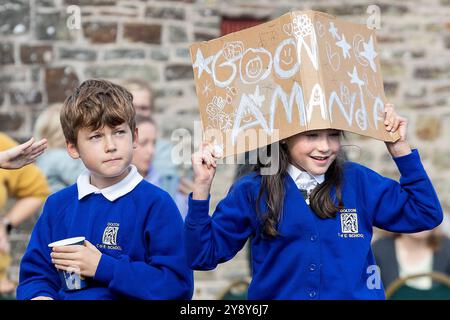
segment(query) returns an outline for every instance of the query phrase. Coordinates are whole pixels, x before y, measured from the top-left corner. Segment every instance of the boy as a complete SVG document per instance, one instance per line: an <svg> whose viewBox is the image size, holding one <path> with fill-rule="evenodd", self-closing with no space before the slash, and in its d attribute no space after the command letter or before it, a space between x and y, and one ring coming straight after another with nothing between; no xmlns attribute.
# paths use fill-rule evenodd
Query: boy
<svg viewBox="0 0 450 320"><path fill-rule="evenodd" d="M41 216L34 229L26 252L21 262L20 281L17 291L17 298L25 299L190 299L193 291L193 274L185 261L182 233L183 223L177 207L167 193L142 179L134 166L130 165L138 137L135 122L135 113L132 103L132 95L122 87L103 80L87 80L81 84L71 96L66 99L61 115L61 122L68 151L72 158L81 158L87 170L79 176L77 183L54 194L48 198ZM68 271L76 270L89 281L89 286L83 290L67 291L62 289L57 269ZM85 245L76 245L54 248L52 252L47 244L58 240L79 236L86 237Z"/></svg>

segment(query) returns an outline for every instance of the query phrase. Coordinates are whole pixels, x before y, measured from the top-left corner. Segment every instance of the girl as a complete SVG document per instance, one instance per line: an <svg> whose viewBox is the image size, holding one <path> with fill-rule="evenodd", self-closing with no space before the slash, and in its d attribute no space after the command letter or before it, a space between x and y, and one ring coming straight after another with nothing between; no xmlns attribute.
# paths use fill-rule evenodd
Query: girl
<svg viewBox="0 0 450 320"><path fill-rule="evenodd" d="M247 239L251 236L251 244L253 277L248 290L248 299L385 299L384 292L380 279L380 274L371 249L372 226L396 232L416 232L433 228L440 224L443 218L441 206L431 183L421 163L417 150L411 150L406 138L407 120L397 115L391 105L387 105L385 111L385 130L393 132L398 130L401 139L394 143L385 143L401 174L400 183L384 177L359 164L342 161L340 149L342 132L332 129L307 131L282 140L279 150L279 169L274 175L260 175L261 165L256 166L256 171L240 179L233 185L228 194L218 205L212 217L208 216L210 187L215 173L218 155L209 144L192 156L195 188L189 201L189 210L185 222L185 242L188 259L192 268L199 270L209 270L230 259L242 248Z"/></svg>

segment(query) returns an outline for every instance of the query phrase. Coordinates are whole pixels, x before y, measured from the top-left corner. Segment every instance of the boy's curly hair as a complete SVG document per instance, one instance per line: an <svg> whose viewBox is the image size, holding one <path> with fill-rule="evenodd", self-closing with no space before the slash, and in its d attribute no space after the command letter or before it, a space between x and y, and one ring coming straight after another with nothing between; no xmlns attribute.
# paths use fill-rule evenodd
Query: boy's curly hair
<svg viewBox="0 0 450 320"><path fill-rule="evenodd" d="M135 111L132 103L133 99L132 94L122 87L118 85L108 81L100 79L91 79L83 82L64 102L60 117L61 124L66 141L76 145L78 131L83 128L88 128L92 130L96 130L105 126L114 127L124 123L128 124L133 133L136 127L135 118Z"/></svg>

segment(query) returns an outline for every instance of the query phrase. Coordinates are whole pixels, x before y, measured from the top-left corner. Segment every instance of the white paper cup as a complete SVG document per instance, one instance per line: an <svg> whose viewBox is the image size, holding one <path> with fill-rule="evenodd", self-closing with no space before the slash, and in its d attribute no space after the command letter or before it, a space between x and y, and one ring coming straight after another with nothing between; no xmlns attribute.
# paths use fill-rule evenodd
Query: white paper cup
<svg viewBox="0 0 450 320"><path fill-rule="evenodd" d="M80 271L74 268L74 270L66 271L62 270L58 270L62 285L65 291L69 291L78 290L88 287L87 279L85 277L81 276ZM84 245L85 237L74 237L72 238L68 238L51 243L48 245L50 248L57 247L72 245Z"/></svg>

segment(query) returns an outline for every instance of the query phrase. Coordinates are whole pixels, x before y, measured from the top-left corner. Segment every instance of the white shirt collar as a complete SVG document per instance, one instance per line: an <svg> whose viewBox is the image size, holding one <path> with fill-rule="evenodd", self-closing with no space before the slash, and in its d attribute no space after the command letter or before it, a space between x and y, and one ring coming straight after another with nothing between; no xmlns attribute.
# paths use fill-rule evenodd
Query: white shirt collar
<svg viewBox="0 0 450 320"><path fill-rule="evenodd" d="M87 169L81 173L77 180L78 196L79 201L84 197L92 193L100 193L111 202L130 192L142 181L143 177L138 173L137 169L134 165L130 165L131 170L126 177L117 183L104 189L100 189L90 184L90 173Z"/></svg>
<svg viewBox="0 0 450 320"><path fill-rule="evenodd" d="M303 171L291 164L290 163L287 169L288 174L290 175L296 184L298 188L303 189L307 189L307 187L310 183L314 181L318 184L324 183L323 182L325 178L325 174L317 175L312 175L305 171Z"/></svg>

